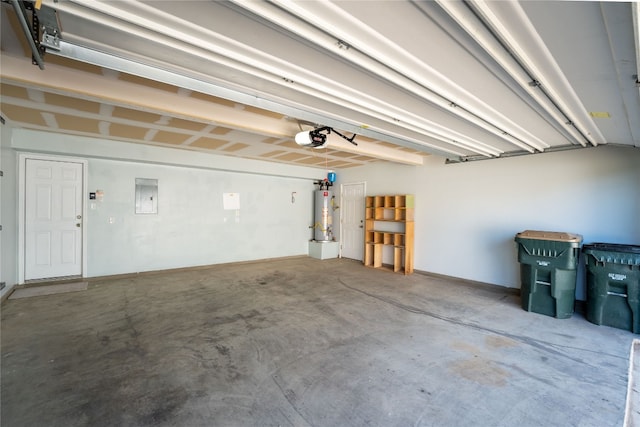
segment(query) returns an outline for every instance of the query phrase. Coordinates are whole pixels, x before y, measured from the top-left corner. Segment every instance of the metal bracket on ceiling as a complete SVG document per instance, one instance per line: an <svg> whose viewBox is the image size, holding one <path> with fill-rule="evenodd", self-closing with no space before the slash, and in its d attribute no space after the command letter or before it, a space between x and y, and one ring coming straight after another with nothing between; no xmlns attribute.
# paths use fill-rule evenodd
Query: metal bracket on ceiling
<svg viewBox="0 0 640 427"><path fill-rule="evenodd" d="M40 26L42 30L42 35L40 43L44 47L58 51L60 50L61 28L58 15L56 10L46 6L42 6L36 13L40 22Z"/></svg>
<svg viewBox="0 0 640 427"><path fill-rule="evenodd" d="M339 49L348 50L352 47L347 43L342 40L337 40L336 46L337 45Z"/></svg>
<svg viewBox="0 0 640 427"><path fill-rule="evenodd" d="M58 50L60 49L60 39L58 34L54 32L55 33L51 34L48 33L46 27L43 31L41 45L43 45L48 48Z"/></svg>

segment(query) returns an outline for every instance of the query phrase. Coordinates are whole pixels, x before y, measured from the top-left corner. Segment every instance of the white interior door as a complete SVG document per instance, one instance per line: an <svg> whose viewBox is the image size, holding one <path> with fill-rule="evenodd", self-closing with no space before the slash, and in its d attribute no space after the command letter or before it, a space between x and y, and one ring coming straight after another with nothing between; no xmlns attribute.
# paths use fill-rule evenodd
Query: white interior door
<svg viewBox="0 0 640 427"><path fill-rule="evenodd" d="M25 175L25 280L41 279L82 275L82 219L83 165L80 163L57 161L26 159Z"/></svg>
<svg viewBox="0 0 640 427"><path fill-rule="evenodd" d="M341 231L342 257L359 260L363 260L364 241L365 193L365 183L355 183L353 184L343 184L340 209L341 213Z"/></svg>

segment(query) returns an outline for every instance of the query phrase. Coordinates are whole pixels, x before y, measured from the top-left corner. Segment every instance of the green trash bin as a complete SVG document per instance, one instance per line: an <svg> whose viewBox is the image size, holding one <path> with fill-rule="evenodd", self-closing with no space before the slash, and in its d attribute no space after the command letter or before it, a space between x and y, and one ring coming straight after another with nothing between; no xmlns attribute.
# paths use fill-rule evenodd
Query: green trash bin
<svg viewBox="0 0 640 427"><path fill-rule="evenodd" d="M585 244L583 249L587 273L587 306L586 317L589 322L599 325L604 325L628 330L634 333L640 333L640 246L602 243Z"/></svg>
<svg viewBox="0 0 640 427"><path fill-rule="evenodd" d="M515 240L518 245L518 259L520 263L521 279L521 303L524 310L562 319L571 317L574 311L577 268L582 236L570 233L527 230L516 235Z"/></svg>

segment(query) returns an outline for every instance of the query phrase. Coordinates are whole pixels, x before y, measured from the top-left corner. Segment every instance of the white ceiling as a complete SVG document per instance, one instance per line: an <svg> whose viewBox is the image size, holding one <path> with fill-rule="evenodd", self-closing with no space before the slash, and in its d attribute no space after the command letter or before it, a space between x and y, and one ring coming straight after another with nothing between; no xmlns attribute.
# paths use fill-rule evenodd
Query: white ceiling
<svg viewBox="0 0 640 427"><path fill-rule="evenodd" d="M42 7L56 9L61 30L59 49L47 48L43 72L24 58L25 36L17 33L11 4L3 4L2 55L2 115L23 126L204 150L216 150L224 154L325 166L330 156L334 167L348 167L379 159L419 165L424 154L438 154L454 161L491 158L613 143L640 148L640 115L638 3L561 1L427 1L205 1L42 1ZM315 125L328 126L347 134L356 133L357 147L334 135L325 158L292 142L295 132ZM64 114L85 122L64 127L47 115ZM139 118L135 113L114 117L115 108L157 115ZM88 102L89 112L78 109L74 100ZM147 130L126 133L123 125ZM37 111L41 120L35 123L29 110Z"/></svg>

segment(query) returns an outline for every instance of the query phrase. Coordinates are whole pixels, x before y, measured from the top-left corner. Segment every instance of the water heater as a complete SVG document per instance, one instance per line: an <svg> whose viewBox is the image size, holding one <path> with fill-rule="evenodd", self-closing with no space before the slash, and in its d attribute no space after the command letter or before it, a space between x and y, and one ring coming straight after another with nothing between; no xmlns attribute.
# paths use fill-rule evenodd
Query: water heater
<svg viewBox="0 0 640 427"><path fill-rule="evenodd" d="M321 189L314 192L314 240L320 242L333 241L333 192L327 189Z"/></svg>

